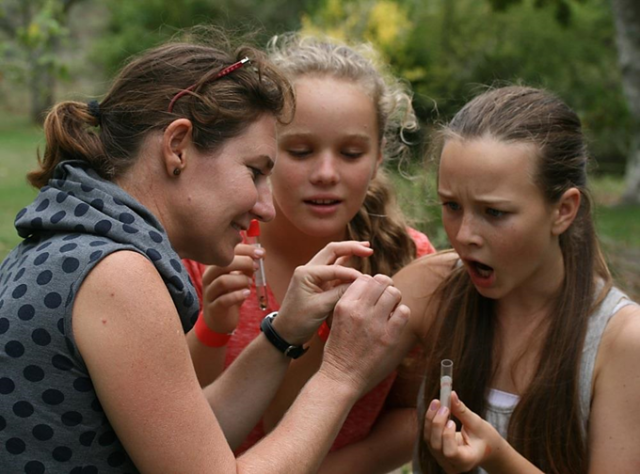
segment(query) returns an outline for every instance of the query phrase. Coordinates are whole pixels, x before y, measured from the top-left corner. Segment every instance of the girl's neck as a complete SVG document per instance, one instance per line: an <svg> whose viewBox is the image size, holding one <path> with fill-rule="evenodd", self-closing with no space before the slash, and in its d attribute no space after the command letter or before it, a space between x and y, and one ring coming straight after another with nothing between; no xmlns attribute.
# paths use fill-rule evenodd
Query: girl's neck
<svg viewBox="0 0 640 474"><path fill-rule="evenodd" d="M325 236L315 236L304 233L279 212L273 221L263 224L261 231L261 245L266 248L268 255L267 259L278 259L289 263L296 266L306 264L320 250L330 242L338 241L342 241L346 239L347 232L346 227L343 235Z"/></svg>
<svg viewBox="0 0 640 474"><path fill-rule="evenodd" d="M498 319L504 324L526 326L538 323L547 318L555 300L559 295L565 278L564 261L559 245L549 253L540 267L540 271L536 272L526 283L513 290L507 295L496 302L496 310Z"/></svg>

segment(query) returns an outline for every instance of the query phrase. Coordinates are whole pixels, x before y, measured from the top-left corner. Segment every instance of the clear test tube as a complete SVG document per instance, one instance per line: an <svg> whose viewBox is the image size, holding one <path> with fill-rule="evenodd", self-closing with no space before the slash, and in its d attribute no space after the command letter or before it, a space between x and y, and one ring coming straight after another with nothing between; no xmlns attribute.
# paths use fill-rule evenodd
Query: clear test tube
<svg viewBox="0 0 640 474"><path fill-rule="evenodd" d="M268 306L268 301L264 263L262 259L258 259L258 268L254 274L254 278L258 303L261 310L265 311ZM259 221L255 219L251 221L251 222L246 234L248 243L257 247L261 247L259 240L260 232Z"/></svg>
<svg viewBox="0 0 640 474"><path fill-rule="evenodd" d="M442 406L446 406L449 410L451 407L450 401L452 389L453 375L453 361L449 359L445 359L441 361L440 395L440 401Z"/></svg>

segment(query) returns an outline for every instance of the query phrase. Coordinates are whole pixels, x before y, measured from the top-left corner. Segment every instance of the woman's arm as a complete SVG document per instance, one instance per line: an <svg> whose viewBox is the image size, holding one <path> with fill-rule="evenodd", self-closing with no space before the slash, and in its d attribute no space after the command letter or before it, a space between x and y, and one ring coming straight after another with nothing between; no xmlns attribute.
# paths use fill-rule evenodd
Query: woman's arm
<svg viewBox="0 0 640 474"><path fill-rule="evenodd" d="M417 432L417 419L415 409L405 408L406 409L396 408L382 413L377 420L370 434L363 440L328 454L318 472L322 474L385 474L397 468L410 461Z"/></svg>
<svg viewBox="0 0 640 474"><path fill-rule="evenodd" d="M371 474L385 474L403 465L411 460L418 430L416 407L418 394L423 377L423 353L415 346L416 340L415 336L408 342L415 347L403 360L397 368L397 375L385 402L385 406L367 437L358 442L329 453L322 465L320 473Z"/></svg>
<svg viewBox="0 0 640 474"><path fill-rule="evenodd" d="M320 371L308 385L278 428L236 463L222 430L198 383L175 309L164 284L150 262L140 255L132 252L118 252L103 259L86 278L77 295L73 311L73 332L79 348L91 374L93 384L112 425L133 461L142 472L218 472L303 473L315 471L334 437L339 423L365 387L367 378L374 376L386 351L393 349L408 316L406 308L397 305L399 297L385 282L367 277L352 284L336 309L340 323L332 346ZM256 409L250 405L241 406L251 399L271 398L289 362L261 336L254 349L254 364L247 363L243 372L228 376L225 391L231 397L218 402L226 414L226 406L239 415ZM291 316L286 316L279 329L294 342L301 332L286 329ZM305 276L321 270L341 272L329 265L310 270ZM348 335L357 333L363 341L354 344ZM364 311L369 318L365 326Z"/></svg>
<svg viewBox="0 0 640 474"><path fill-rule="evenodd" d="M591 411L589 422L589 439L590 473L629 472L640 472L640 452L637 447L640 436L640 351L640 307L631 305L623 308L610 320L604 333L596 360L596 368L594 372L594 387Z"/></svg>

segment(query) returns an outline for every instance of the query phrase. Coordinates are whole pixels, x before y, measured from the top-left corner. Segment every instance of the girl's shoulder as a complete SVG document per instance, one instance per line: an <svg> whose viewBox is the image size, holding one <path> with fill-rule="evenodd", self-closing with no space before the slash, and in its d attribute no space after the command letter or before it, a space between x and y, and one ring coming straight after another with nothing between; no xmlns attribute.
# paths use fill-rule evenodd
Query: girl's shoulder
<svg viewBox="0 0 640 474"><path fill-rule="evenodd" d="M458 256L452 249L427 255L415 260L399 271L393 278L395 286L402 292L402 302L411 309L411 315L410 324L414 333L420 337L425 334L432 320L437 301L437 290L441 284L451 273L458 264L459 260Z"/></svg>
<svg viewBox="0 0 640 474"><path fill-rule="evenodd" d="M602 354L602 367L606 367L620 357L620 362L624 362L630 359L629 355L634 354L638 357L634 360L640 359L640 306L636 303L630 302L621 307L613 314L604 331L601 344Z"/></svg>

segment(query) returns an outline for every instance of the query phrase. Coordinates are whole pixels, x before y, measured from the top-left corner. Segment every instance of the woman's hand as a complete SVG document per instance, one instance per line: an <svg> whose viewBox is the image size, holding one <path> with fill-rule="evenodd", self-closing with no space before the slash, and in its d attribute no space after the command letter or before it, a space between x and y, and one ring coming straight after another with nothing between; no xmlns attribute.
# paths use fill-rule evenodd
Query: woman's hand
<svg viewBox="0 0 640 474"><path fill-rule="evenodd" d="M225 267L209 266L202 277L203 295L203 313L207 326L213 331L224 334L232 332L236 328L239 318L239 308L249 295L253 274L257 267L257 259L264 257L264 249L245 244L240 244L235 247L235 256L231 264Z"/></svg>
<svg viewBox="0 0 640 474"><path fill-rule="evenodd" d="M368 242L344 241L330 243L317 253L306 265L296 268L292 277L278 316L274 321L277 332L290 344L299 345L308 341L317 330L320 325L332 311L337 302L352 282L362 275L358 270L336 264L338 259L354 255L362 257L369 257L373 252Z"/></svg>
<svg viewBox="0 0 640 474"><path fill-rule="evenodd" d="M424 440L435 459L448 474L467 472L479 466L484 466L492 461L505 446L506 442L495 429L487 422L467 408L459 399L456 393L452 391L451 400L451 412L437 400L432 401L425 415L424 428ZM457 433L454 421L449 419L450 413L462 423L462 430Z"/></svg>
<svg viewBox="0 0 640 474"><path fill-rule="evenodd" d="M408 321L410 313L409 308L401 304L401 292L393 286L392 278L382 275L362 275L348 288L335 307L331 333L325 347L323 362L320 370L331 377L342 381L362 392L371 385L371 380L378 380L380 376L388 374L393 368L396 360L388 356L399 344L402 332Z"/></svg>

